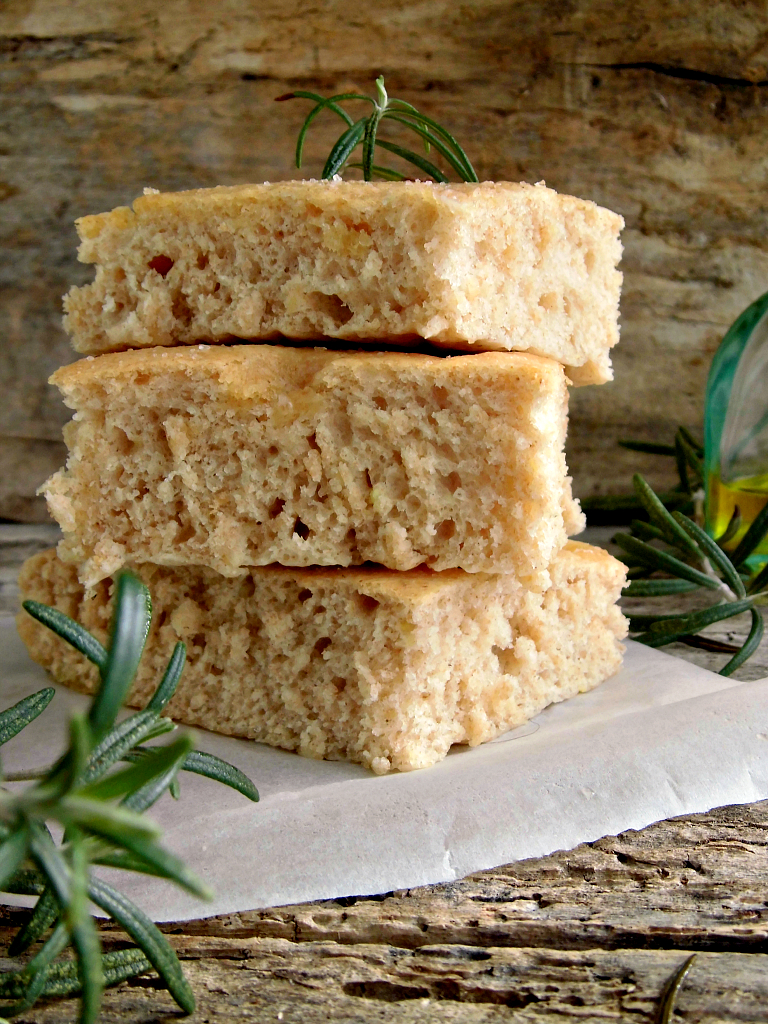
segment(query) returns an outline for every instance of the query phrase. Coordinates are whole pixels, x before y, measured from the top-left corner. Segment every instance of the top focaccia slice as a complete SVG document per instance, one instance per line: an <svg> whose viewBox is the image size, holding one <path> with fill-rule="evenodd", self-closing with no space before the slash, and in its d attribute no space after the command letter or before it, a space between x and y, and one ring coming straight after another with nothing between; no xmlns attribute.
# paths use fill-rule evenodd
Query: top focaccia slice
<svg viewBox="0 0 768 1024"><path fill-rule="evenodd" d="M96 279L65 296L65 323L77 351L92 354L151 346L285 338L405 345L421 339L448 349L478 351L517 350L550 357L563 364L574 384L600 383L612 378L609 350L617 341L622 217L590 202L558 193L544 186L507 183L344 182L336 180L282 182L142 195L132 206L79 219L80 261L96 264Z"/></svg>

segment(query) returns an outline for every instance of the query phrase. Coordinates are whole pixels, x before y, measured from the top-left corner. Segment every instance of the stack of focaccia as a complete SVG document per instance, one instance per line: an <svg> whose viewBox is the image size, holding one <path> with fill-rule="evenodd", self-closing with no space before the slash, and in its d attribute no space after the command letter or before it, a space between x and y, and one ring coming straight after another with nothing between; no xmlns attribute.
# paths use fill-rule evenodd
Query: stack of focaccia
<svg viewBox="0 0 768 1024"><path fill-rule="evenodd" d="M180 721L321 757L359 761L378 773L429 766L456 744L477 744L519 725L550 703L589 689L617 671L627 628L615 604L624 578L623 566L600 550L567 539L583 526L564 460L568 383L599 383L610 378L609 348L617 339L621 217L540 185L332 182L266 184L167 194L148 192L132 206L79 220L81 261L97 264L95 282L68 293L66 324L83 359L53 375L75 417L65 430L70 460L45 486L49 506L65 535L58 549L29 560L21 577L22 595L56 605L105 639L113 573L130 565L154 596L154 623L131 702L146 700L178 638L187 644L188 664L169 712ZM77 654L27 616L19 627L32 655L58 680L86 690L96 683Z"/></svg>

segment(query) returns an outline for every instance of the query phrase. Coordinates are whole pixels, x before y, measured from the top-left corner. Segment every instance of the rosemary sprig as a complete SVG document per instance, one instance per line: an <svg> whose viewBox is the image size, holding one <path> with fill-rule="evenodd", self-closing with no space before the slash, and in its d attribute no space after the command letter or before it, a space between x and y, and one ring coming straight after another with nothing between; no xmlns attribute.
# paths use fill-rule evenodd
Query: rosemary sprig
<svg viewBox="0 0 768 1024"><path fill-rule="evenodd" d="M752 620L749 634L741 646L719 645L719 649L733 655L719 673L728 677L758 649L764 630L762 606L768 602L768 570L750 570L747 560L768 532L768 507L757 517L734 553L729 557L721 546L738 530L738 522L732 521L723 535L715 541L691 519L678 511L670 511L639 474L634 476L634 485L638 503L651 522L634 521L632 534L618 533L613 540L622 550L632 578L622 595L630 597L666 596L704 589L717 596L718 601L705 609L673 615L666 614L630 616L630 631L636 633L634 639L653 647L661 647L676 641L699 647L712 645L697 634L707 626L749 611ZM681 444L667 454L679 455L684 463L681 478L690 471L689 487L700 483L700 461L693 440L678 434ZM662 571L664 579L655 575ZM656 451L664 446L654 445Z"/></svg>
<svg viewBox="0 0 768 1024"><path fill-rule="evenodd" d="M69 749L50 767L2 776L0 795L0 891L38 896L33 910L11 944L9 955L16 956L38 942L41 946L23 968L0 976L0 998L13 1000L0 1010L7 1018L24 1012L40 997L81 993L80 1024L92 1024L97 1018L103 987L155 968L182 1010L191 1014L196 1003L172 946L147 915L117 890L90 872L93 865L115 867L169 879L200 898L210 898L210 890L175 856L159 844L160 830L142 814L167 790L178 789L177 775L181 769L205 775L234 788L253 801L259 799L255 787L242 772L217 758L193 750L193 737L187 733L165 746L146 746L147 741L176 729L162 713L178 684L185 660L184 644L177 644L161 682L145 708L116 725L116 718L136 673L148 633L151 611L149 592L136 577L126 572L118 577L109 648L60 611L32 601L24 602L24 609L99 667L100 683L87 714L72 716ZM16 735L44 711L55 693L49 686L0 713L0 746ZM130 935L137 947L103 955L88 901L100 907ZM47 822L54 822L64 829L61 845L54 842ZM75 960L57 960L69 944L74 947ZM7 782L31 782L24 789L8 788Z"/></svg>
<svg viewBox="0 0 768 1024"><path fill-rule="evenodd" d="M364 180L371 180L375 177L391 180L405 180L406 175L396 170L374 163L376 146L399 157L433 180L445 183L448 179L438 166L426 157L404 147L378 137L380 125L385 120L392 120L416 133L421 139L427 154L433 149L440 154L449 166L463 181L478 182L478 177L464 150L448 131L405 101L390 98L385 89L383 75L376 79L376 95L373 97L358 93L344 93L325 98L314 92L298 90L276 97L279 102L295 98L310 99L316 104L307 116L299 133L296 149L296 167L301 169L305 140L309 127L322 112L327 110L337 115L347 126L333 146L322 171L322 179L331 179L348 167L362 169ZM340 104L349 101L361 101L371 105L371 110L368 116L354 120ZM357 147L362 144L361 162L349 163L350 158Z"/></svg>

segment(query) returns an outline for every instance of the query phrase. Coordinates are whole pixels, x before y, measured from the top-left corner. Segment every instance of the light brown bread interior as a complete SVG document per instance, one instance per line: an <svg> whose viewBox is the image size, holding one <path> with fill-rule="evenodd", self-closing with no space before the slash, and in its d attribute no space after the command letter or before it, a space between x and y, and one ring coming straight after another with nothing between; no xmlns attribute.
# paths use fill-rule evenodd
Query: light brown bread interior
<svg viewBox="0 0 768 1024"><path fill-rule="evenodd" d="M144 195L128 207L79 219L80 260L96 265L96 280L67 294L65 324L77 351L92 354L138 347L226 341L235 338L264 340L334 338L368 344L422 338L449 348L528 351L561 361L574 383L598 383L611 379L609 350L617 341L622 217L587 201L523 183L438 184L415 182L291 182Z"/></svg>
<svg viewBox="0 0 768 1024"><path fill-rule="evenodd" d="M179 721L228 734L252 738L312 757L358 761L378 773L426 767L443 758L452 744L478 744L523 723L549 704L589 690L619 669L627 624L616 605L626 568L600 549L570 541L551 564L551 584L543 593L528 590L513 576L415 570L398 574L381 570L258 568L231 580L204 568L140 566L139 574L152 592L154 621L130 703L140 707L149 698L178 639L187 643L188 663L168 712ZM50 550L27 561L20 577L21 596L56 606L107 642L112 582L104 581L86 593L74 569ZM87 692L96 686L96 670L68 645L23 612L18 629L31 654L58 681Z"/></svg>
<svg viewBox="0 0 768 1024"><path fill-rule="evenodd" d="M64 432L70 453L68 465L44 485L51 512L64 531L60 556L79 565L83 582L90 586L125 564L205 565L232 577L255 565L358 565L369 561L404 571L422 563L436 569L459 567L471 572L514 572L532 588L547 585L547 567L568 536L582 529L583 519L571 492L563 451L567 420L567 390L563 367L551 360L520 353L491 353L446 357L399 353L354 353L260 345L140 350L85 359L57 371L53 378L76 415Z"/></svg>

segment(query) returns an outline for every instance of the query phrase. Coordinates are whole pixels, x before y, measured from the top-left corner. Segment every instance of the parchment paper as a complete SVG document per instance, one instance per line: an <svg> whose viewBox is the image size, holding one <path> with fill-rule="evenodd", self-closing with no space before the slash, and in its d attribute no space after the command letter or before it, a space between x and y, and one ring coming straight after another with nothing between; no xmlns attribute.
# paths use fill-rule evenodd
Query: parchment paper
<svg viewBox="0 0 768 1024"><path fill-rule="evenodd" d="M255 805L220 785L188 773L182 774L180 801L165 796L150 812L164 829L164 841L217 890L213 903L204 904L163 881L124 874L114 883L158 921L174 921L318 899L370 894L452 880L477 870L562 849L671 816L768 797L768 679L741 684L630 641L623 670L596 690L548 709L526 726L479 748L453 750L442 764L422 771L377 777L358 766L309 760L254 743L198 732L198 747L225 758L249 774L260 790L261 802ZM68 714L87 700L62 688L42 717L2 750L6 771L49 763L62 749ZM0 648L3 660L0 708L49 683L44 672L29 660L10 619L0 619Z"/></svg>

